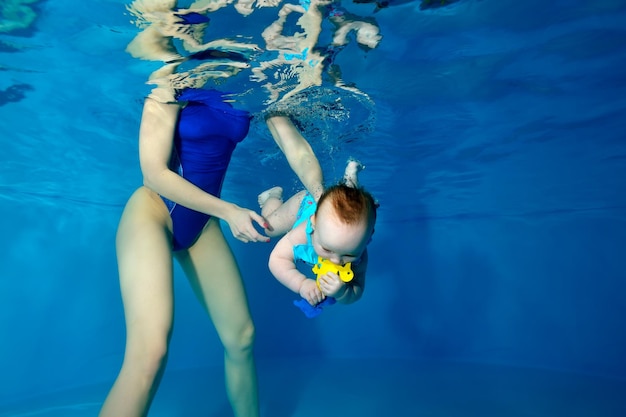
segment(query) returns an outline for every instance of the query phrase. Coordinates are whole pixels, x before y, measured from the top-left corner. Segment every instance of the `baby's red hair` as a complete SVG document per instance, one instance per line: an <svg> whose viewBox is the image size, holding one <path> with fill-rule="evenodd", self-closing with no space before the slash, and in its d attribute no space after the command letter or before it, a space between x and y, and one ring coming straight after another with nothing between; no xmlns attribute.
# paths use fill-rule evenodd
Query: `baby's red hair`
<svg viewBox="0 0 626 417"><path fill-rule="evenodd" d="M359 187L354 188L341 183L330 187L325 190L319 199L316 214L320 207L326 202L332 206L339 219L346 224L357 224L365 220L369 227L373 227L376 220L376 210L378 205L370 193Z"/></svg>

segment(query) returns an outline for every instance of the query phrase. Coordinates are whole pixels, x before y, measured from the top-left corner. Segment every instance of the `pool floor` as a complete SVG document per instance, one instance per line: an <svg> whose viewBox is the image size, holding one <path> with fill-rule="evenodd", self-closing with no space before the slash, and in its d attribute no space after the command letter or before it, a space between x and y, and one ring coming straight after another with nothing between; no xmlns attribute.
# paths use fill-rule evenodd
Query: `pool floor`
<svg viewBox="0 0 626 417"><path fill-rule="evenodd" d="M626 417L626 381L534 369L445 362L415 362L395 360L350 359L346 360L325 360L301 358L259 362L259 377L262 417L325 417L344 416L375 417L389 416L402 417ZM225 394L221 368L187 370L169 370L165 376L150 413L150 417L163 417L194 416L221 417L232 416ZM9 406L0 406L0 417L24 417L28 416L65 417L96 416L110 384L102 384L34 398Z"/></svg>

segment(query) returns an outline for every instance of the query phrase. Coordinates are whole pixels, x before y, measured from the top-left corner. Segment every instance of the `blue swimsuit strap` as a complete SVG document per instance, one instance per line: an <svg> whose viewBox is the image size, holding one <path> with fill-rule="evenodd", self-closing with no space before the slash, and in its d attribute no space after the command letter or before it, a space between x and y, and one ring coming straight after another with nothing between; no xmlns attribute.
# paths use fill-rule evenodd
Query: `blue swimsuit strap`
<svg viewBox="0 0 626 417"><path fill-rule="evenodd" d="M293 252L295 260L300 260L308 264L313 265L317 264L318 256L314 249L312 242L312 237L313 229L310 216L307 221L306 228L307 244L293 245Z"/></svg>

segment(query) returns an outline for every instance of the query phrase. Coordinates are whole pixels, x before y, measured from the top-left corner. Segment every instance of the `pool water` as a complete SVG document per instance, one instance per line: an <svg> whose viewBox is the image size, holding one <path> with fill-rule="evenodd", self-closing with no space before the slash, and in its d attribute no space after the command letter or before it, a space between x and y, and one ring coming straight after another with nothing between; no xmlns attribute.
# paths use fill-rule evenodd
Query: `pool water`
<svg viewBox="0 0 626 417"><path fill-rule="evenodd" d="M262 416L432 416L609 417L626 415L626 266L626 76L626 0L489 1L392 1L386 4L343 2L339 5L368 23L375 22L382 36L377 48L366 49L352 33L333 61L341 69L342 85L328 81L297 96L294 104L330 183L339 180L348 157L365 163L360 182L380 201L379 217L369 251L367 289L358 304L333 306L311 321L292 306L294 296L277 283L266 269L271 245L246 245L227 236L240 264L256 326ZM157 64L133 58L123 50L138 32L124 0L77 2L68 0L14 1L0 7L0 226L0 416L95 416L120 367L124 348L124 326L115 255L115 229L126 200L142 180L137 157L137 135L143 98L152 88L144 83ZM149 416L231 415L223 387L222 352L212 325L198 304L180 270L175 269L176 319L167 371ZM264 127L260 114L267 92L245 72L222 85L255 93L241 95L240 102L256 114L249 136L237 148L223 188L223 198L256 210L258 192L280 184L288 194L301 188ZM256 8L245 18L230 6L211 16L210 37L243 31L238 40L263 45L260 33L278 16L276 7ZM325 20L322 42L330 43L330 24Z"/></svg>

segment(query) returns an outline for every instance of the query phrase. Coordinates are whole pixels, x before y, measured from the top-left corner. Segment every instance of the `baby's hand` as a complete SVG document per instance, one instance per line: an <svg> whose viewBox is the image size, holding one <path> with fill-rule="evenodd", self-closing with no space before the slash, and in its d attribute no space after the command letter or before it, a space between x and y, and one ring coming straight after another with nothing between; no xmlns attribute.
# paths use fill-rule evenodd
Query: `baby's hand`
<svg viewBox="0 0 626 417"><path fill-rule="evenodd" d="M324 275L319 277L319 283L322 293L326 296L335 297L342 289L345 284L341 281L337 273L328 272L328 273Z"/></svg>
<svg viewBox="0 0 626 417"><path fill-rule="evenodd" d="M314 306L320 303L325 297L318 287L315 280L311 279L305 279L305 280L300 288L299 293L302 298L306 299L308 303Z"/></svg>

